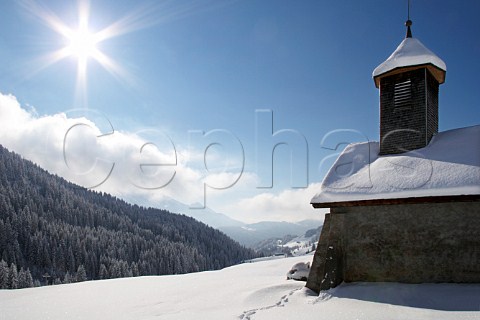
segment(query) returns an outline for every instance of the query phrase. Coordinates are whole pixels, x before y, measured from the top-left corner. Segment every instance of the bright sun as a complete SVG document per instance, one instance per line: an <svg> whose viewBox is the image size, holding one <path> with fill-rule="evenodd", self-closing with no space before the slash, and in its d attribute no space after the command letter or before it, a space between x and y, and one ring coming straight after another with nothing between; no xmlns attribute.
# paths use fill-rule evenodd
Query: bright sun
<svg viewBox="0 0 480 320"><path fill-rule="evenodd" d="M86 60L90 57L94 57L98 56L98 50L96 46L98 42L94 34L90 32L85 28L80 28L68 35L69 44L66 48L66 54L76 56L80 60Z"/></svg>
<svg viewBox="0 0 480 320"><path fill-rule="evenodd" d="M40 0L23 0L19 1L26 10L37 17L51 29L62 36L64 46L57 50L43 57L43 64L38 71L66 58L72 58L76 60L77 64L77 74L75 94L76 105L87 106L87 66L90 60L95 61L111 74L118 80L130 82L133 77L129 74L119 65L107 55L101 51L98 45L104 41L121 35L157 24L163 18L155 1L151 1L152 5L134 11L122 18L99 30L92 32L89 26L90 4L91 0L77 0L78 8L78 24L76 28L72 28L63 21L52 11L43 5ZM185 14L182 10L177 12L172 12L165 16Z"/></svg>
<svg viewBox="0 0 480 320"><path fill-rule="evenodd" d="M76 105L87 106L87 67L89 60L94 60L112 74L121 78L126 74L122 68L115 63L112 59L102 52L97 46L103 41L118 35L122 33L115 23L99 31L92 32L89 27L89 22L90 0L78 0L78 24L76 28L70 27L54 14L50 11L39 5L34 1L29 2L28 9L43 20L53 30L62 36L64 41L64 47L52 53L47 59L47 65L51 64L69 57L76 59L77 65L76 98L75 96Z"/></svg>

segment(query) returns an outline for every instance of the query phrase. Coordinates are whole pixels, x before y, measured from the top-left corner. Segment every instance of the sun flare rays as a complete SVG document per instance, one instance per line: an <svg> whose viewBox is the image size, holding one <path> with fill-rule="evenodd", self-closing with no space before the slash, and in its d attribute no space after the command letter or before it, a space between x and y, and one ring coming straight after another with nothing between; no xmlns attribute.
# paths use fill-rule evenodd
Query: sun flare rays
<svg viewBox="0 0 480 320"><path fill-rule="evenodd" d="M65 46L41 58L40 66L29 72L36 73L62 60L69 58L76 59L77 67L75 90L75 107L80 107L87 108L87 85L88 65L90 60L94 60L117 79L127 81L132 77L125 70L106 54L102 52L98 46L104 41L109 39L132 31L139 28L132 23L137 21L142 16L137 14L134 18L123 18L100 30L96 31L90 30L89 20L90 16L90 4L88 0L78 0L78 19L76 27L71 27L64 22L52 11L47 7L33 0L26 0L21 3L24 8L36 17L45 25L62 37ZM131 25L127 23L118 23L122 21L128 21Z"/></svg>
<svg viewBox="0 0 480 320"><path fill-rule="evenodd" d="M96 62L106 70L118 81L129 86L135 86L136 77L130 74L113 59L101 50L101 45L104 41L143 29L152 27L158 24L180 19L202 11L209 10L219 4L211 5L210 1L200 2L187 0L182 2L170 0L159 1L153 0L145 0L130 10L128 14L100 29L95 31L90 28L90 0L77 0L77 20L73 27L71 21L67 23L58 16L49 7L37 0L17 0L23 9L60 36L64 46L40 58L28 72L30 76L62 60L69 58L76 59L77 69L75 92L75 107L87 108L87 83L89 62Z"/></svg>

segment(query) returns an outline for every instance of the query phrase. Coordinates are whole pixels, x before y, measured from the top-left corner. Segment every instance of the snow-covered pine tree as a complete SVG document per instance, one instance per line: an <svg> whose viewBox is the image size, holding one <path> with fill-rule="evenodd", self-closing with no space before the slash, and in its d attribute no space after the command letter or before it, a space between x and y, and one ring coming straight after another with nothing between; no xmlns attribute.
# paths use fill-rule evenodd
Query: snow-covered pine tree
<svg viewBox="0 0 480 320"><path fill-rule="evenodd" d="M26 279L26 273L22 266L18 274L18 288L27 288Z"/></svg>
<svg viewBox="0 0 480 320"><path fill-rule="evenodd" d="M66 284L68 284L72 282L72 277L68 271L67 271L64 277L63 283Z"/></svg>
<svg viewBox="0 0 480 320"><path fill-rule="evenodd" d="M17 289L18 287L18 273L16 265L13 262L10 267L9 274L9 278L8 285L9 289Z"/></svg>
<svg viewBox="0 0 480 320"><path fill-rule="evenodd" d="M0 262L0 289L8 289L9 274L9 270L8 265L3 259Z"/></svg>
<svg viewBox="0 0 480 320"><path fill-rule="evenodd" d="M82 265L80 265L77 270L76 277L76 281L79 282L86 281L87 279L85 267Z"/></svg>
<svg viewBox="0 0 480 320"><path fill-rule="evenodd" d="M99 279L108 279L109 277L108 272L106 267L103 263L100 265L99 272Z"/></svg>

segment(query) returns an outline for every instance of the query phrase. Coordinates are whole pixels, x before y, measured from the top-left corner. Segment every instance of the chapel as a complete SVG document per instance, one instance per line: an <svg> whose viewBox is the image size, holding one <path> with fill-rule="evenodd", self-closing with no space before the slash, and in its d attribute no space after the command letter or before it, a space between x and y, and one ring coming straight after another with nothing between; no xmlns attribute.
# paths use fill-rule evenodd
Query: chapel
<svg viewBox="0 0 480 320"><path fill-rule="evenodd" d="M380 92L380 133L379 142L372 141L350 144L339 156L324 178L318 193L311 201L313 208L329 208L315 253L306 286L316 292L333 288L343 282L373 282L432 283L444 282L465 283L480 283L480 176L480 125L438 132L439 104L439 87L446 81L446 63L412 35L412 21L408 20L406 24L406 35L395 51L372 72L374 83Z"/></svg>

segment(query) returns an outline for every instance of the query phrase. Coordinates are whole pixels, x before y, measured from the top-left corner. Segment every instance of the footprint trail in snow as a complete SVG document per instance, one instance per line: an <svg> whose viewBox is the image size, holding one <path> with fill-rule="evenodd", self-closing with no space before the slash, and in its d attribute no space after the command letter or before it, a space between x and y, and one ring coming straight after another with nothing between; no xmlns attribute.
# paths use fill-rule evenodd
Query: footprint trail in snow
<svg viewBox="0 0 480 320"><path fill-rule="evenodd" d="M299 288L292 290L287 294L282 296L279 301L278 300L275 304L263 307L251 309L251 310L244 311L239 317L239 319L244 320L253 320L252 316L259 312L260 311L272 309L272 308L283 307L288 303L289 299L289 297L295 293L297 291L302 289L303 288Z"/></svg>

